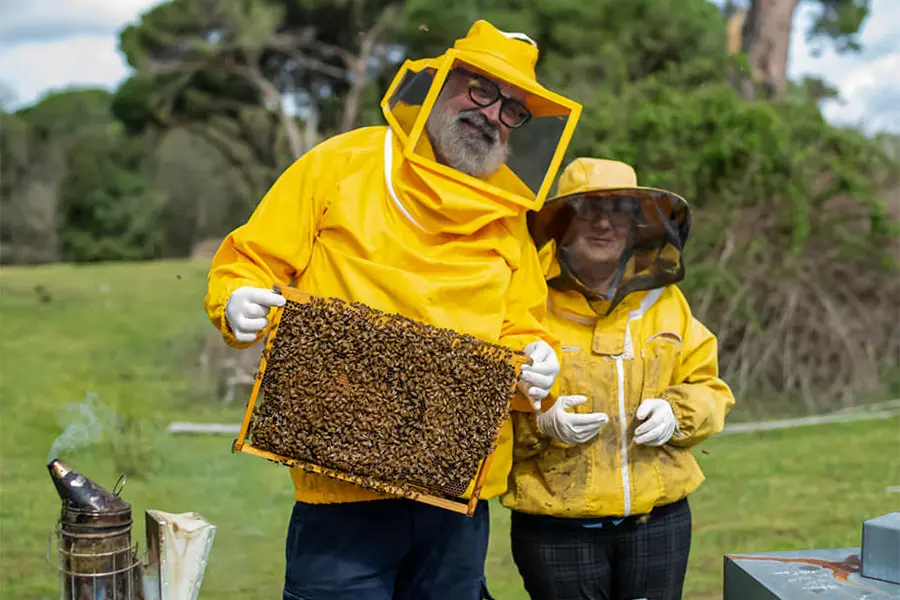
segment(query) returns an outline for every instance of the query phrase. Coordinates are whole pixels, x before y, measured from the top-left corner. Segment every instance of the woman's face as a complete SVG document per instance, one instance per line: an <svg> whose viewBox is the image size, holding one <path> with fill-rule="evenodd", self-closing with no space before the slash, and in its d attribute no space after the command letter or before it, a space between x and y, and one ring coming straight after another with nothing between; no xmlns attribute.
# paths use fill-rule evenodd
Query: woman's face
<svg viewBox="0 0 900 600"><path fill-rule="evenodd" d="M579 278L606 279L614 273L629 240L633 217L629 205L616 198L594 199L586 198L579 201L563 242L579 269Z"/></svg>

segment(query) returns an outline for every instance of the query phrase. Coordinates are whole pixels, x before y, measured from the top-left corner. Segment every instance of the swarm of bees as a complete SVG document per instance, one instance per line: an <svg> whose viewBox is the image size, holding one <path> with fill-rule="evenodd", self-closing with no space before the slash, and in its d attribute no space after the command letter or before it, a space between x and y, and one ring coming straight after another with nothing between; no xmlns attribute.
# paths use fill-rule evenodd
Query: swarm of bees
<svg viewBox="0 0 900 600"><path fill-rule="evenodd" d="M449 497L462 496L483 460L491 451L515 389L517 374L514 357L523 354L446 329L437 328L394 314L383 313L360 303L347 303L337 299L313 297L304 302L287 301L266 355L259 396L250 421L249 435L256 448L351 475L361 484L379 482L381 486L363 485L374 489L390 489L399 496L408 484Z"/></svg>

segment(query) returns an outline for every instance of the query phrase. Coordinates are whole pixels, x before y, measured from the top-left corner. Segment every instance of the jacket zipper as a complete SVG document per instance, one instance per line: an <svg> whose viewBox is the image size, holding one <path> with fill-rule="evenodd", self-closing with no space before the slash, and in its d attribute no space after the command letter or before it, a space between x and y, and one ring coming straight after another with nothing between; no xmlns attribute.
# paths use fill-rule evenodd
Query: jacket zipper
<svg viewBox="0 0 900 600"><path fill-rule="evenodd" d="M617 377L618 397L620 428L621 456L621 470L624 494L624 516L630 516L631 510L630 475L629 474L627 442L627 417L625 411L625 405L624 372L623 357L620 355L615 357Z"/></svg>

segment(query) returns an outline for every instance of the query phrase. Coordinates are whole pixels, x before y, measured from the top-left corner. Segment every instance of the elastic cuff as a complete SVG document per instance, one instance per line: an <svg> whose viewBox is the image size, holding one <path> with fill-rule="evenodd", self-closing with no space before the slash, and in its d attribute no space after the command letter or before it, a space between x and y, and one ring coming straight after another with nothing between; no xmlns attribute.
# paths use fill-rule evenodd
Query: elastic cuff
<svg viewBox="0 0 900 600"><path fill-rule="evenodd" d="M540 337L535 335L519 334L512 334L510 335L502 336L498 339L497 344L508 348L517 352L524 352L525 347L534 342L539 341L546 341Z"/></svg>
<svg viewBox="0 0 900 600"><path fill-rule="evenodd" d="M673 438L679 439L685 437L686 434L681 430L682 416L682 412L677 403L676 403L664 393L659 397L668 403L675 417L676 423L675 431L673 434Z"/></svg>
<svg viewBox="0 0 900 600"><path fill-rule="evenodd" d="M536 439L532 445L532 449L541 452L555 443L557 443L555 439L545 433L541 427L535 413L532 413L527 417L534 430Z"/></svg>
<svg viewBox="0 0 900 600"><path fill-rule="evenodd" d="M525 413L533 413L533 407L529 399L519 390L517 385L516 391L510 403L510 410Z"/></svg>

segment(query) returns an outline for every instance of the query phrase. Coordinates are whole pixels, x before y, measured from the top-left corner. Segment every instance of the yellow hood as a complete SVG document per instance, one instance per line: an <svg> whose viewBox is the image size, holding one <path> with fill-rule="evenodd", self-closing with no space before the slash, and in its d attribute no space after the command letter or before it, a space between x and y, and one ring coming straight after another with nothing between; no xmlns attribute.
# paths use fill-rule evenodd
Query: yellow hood
<svg viewBox="0 0 900 600"><path fill-rule="evenodd" d="M404 62L381 102L383 113L399 145L399 151L392 156L394 178L390 183L397 198L421 228L432 233L470 234L494 220L521 214L523 210L539 210L556 175L580 114L581 105L545 89L536 81L534 69L538 56L538 48L524 35L503 33L485 20L475 22L468 34L439 57ZM493 80L505 82L522 91L534 119L521 129L510 132L510 158L507 164L487 178L476 178L437 162L424 126L449 73L457 65L470 66L488 74ZM522 158L523 152L534 152L531 162ZM515 149L513 140L519 140L527 149ZM536 144L534 136L545 142Z"/></svg>

